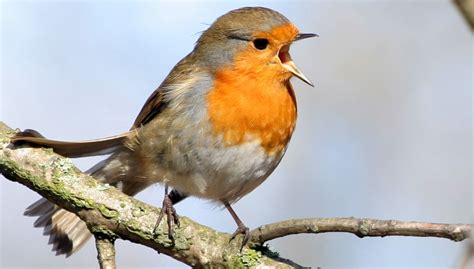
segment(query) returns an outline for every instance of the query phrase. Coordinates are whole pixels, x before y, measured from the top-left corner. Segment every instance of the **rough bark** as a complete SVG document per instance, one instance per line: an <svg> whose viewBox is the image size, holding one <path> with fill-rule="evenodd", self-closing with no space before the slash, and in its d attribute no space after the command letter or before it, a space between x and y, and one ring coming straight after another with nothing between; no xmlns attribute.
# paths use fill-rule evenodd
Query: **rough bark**
<svg viewBox="0 0 474 269"><path fill-rule="evenodd" d="M116 269L115 254L115 249L114 244L115 238L110 238L106 236L103 236L99 234L96 234L95 236L97 252L98 252L98 256L97 256L100 268L101 269Z"/></svg>

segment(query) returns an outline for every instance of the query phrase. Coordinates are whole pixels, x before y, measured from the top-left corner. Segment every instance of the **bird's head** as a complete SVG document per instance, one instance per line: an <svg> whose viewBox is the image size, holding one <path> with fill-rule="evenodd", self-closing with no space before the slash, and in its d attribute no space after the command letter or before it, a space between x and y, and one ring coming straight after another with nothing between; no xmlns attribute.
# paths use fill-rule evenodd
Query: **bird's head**
<svg viewBox="0 0 474 269"><path fill-rule="evenodd" d="M312 83L297 67L289 54L290 46L294 41L316 36L316 34L302 34L286 17L275 11L267 8L257 7L246 7L231 11L218 18L201 36L197 42L194 53L201 61L203 65L217 72L221 69L231 67L240 74L249 76L256 79L263 79L267 78L272 80L286 82L294 75L313 87Z"/></svg>

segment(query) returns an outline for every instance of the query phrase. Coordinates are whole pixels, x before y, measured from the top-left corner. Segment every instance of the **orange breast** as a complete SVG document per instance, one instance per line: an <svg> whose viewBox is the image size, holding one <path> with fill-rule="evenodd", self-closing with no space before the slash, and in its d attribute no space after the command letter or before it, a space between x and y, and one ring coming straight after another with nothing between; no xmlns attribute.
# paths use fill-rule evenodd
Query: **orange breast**
<svg viewBox="0 0 474 269"><path fill-rule="evenodd" d="M231 67L218 70L215 75L215 84L208 94L208 114L215 135L222 135L226 145L232 146L246 142L254 138L259 138L264 149L271 154L279 152L285 148L290 138L295 126L297 110L294 94L288 79L282 81L282 77L271 70L266 71L260 70L255 71L255 62L249 63L244 61Z"/></svg>

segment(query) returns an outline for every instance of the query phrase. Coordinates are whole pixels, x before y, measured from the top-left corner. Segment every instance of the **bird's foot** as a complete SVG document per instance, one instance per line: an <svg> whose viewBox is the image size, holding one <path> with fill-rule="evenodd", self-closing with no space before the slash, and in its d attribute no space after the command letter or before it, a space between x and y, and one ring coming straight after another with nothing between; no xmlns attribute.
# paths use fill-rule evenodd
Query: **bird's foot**
<svg viewBox="0 0 474 269"><path fill-rule="evenodd" d="M240 252L242 252L243 247L248 243L249 239L249 228L247 227L242 223L238 225L238 227L234 233L232 234L230 239L229 242L233 240L238 234L242 234L243 236L243 238L242 243L240 248Z"/></svg>
<svg viewBox="0 0 474 269"><path fill-rule="evenodd" d="M174 207L171 199L168 194L165 194L164 200L163 201L163 205L159 215L154 229L154 233L156 234L159 225L165 214L166 214L168 227L168 237L172 242L173 246L175 243L173 225L176 225L178 228L180 225L179 217Z"/></svg>

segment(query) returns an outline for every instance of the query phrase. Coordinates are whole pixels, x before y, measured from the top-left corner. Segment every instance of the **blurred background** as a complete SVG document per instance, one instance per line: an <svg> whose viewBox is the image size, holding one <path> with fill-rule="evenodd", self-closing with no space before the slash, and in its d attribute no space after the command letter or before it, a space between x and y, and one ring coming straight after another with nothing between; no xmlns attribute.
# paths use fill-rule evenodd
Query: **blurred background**
<svg viewBox="0 0 474 269"><path fill-rule="evenodd" d="M321 38L302 41L292 45L292 56L301 69L315 84L314 89L294 79L299 109L299 122L287 153L281 164L266 182L235 205L235 210L250 228L286 219L309 217L360 217L454 223L473 223L473 121L472 112L473 44L472 33L451 1L355 1L242 1L238 3L199 1L1 1L0 25L1 41L1 120L15 128L35 128L51 139L82 140L113 135L128 130L147 97L161 82L173 66L191 50L200 33L219 16L232 9L244 6L266 6L282 12L304 32L317 32ZM359 239L352 234L331 234L291 236L271 241L270 246L282 255L303 265L327 268L452 268L457 264L464 250L464 243L455 243L445 239L392 237ZM95 247L92 241L69 259L54 256L41 230L31 227L35 219L22 216L23 209L41 197L25 187L1 178L0 183L0 250L0 267L97 268ZM180 268L185 266L146 247L117 240L117 260L119 268L173 267ZM177 205L178 213L220 231L233 232L236 226L227 211L217 209L208 202L191 198ZM139 194L138 199L160 207L163 195L162 186L154 186ZM85 170L101 158L76 160L78 166Z"/></svg>

